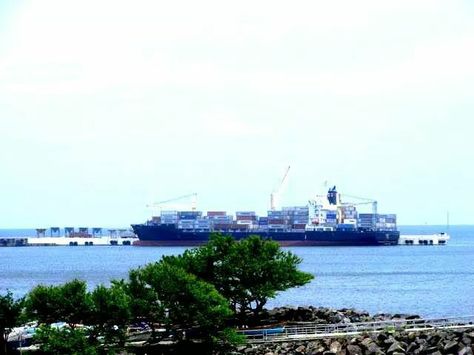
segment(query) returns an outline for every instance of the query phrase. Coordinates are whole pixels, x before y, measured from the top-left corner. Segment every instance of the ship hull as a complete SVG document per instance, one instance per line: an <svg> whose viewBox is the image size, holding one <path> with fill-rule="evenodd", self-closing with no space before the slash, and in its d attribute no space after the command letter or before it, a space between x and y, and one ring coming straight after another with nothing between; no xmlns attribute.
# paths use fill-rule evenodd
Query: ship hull
<svg viewBox="0 0 474 355"><path fill-rule="evenodd" d="M263 238L273 240L277 242L282 246L363 246L394 245L398 244L399 235L399 231L366 231L362 230L342 231L312 231L290 232L270 232L269 231L225 231L220 233L232 236L235 240L240 240L252 235L257 235ZM145 246L197 246L205 244L209 240L210 232L201 231L185 231L178 229L173 225L156 225L139 224L131 226L139 239L134 245Z"/></svg>

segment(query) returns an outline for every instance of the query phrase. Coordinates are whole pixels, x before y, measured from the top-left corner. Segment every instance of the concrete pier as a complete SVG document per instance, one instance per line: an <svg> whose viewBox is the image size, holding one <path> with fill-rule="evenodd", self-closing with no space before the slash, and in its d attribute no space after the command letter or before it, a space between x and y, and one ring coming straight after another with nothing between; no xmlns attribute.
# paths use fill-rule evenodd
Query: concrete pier
<svg viewBox="0 0 474 355"><path fill-rule="evenodd" d="M28 238L0 238L0 247L10 247L27 246L28 240Z"/></svg>
<svg viewBox="0 0 474 355"><path fill-rule="evenodd" d="M450 238L451 237L447 234L443 232L442 233L427 235L400 235L399 241L398 245L445 245Z"/></svg>
<svg viewBox="0 0 474 355"><path fill-rule="evenodd" d="M127 238L119 237L75 237L66 237L43 237L39 238L35 237L27 238L27 245L30 246L99 246L122 245L132 245L138 238L125 237Z"/></svg>

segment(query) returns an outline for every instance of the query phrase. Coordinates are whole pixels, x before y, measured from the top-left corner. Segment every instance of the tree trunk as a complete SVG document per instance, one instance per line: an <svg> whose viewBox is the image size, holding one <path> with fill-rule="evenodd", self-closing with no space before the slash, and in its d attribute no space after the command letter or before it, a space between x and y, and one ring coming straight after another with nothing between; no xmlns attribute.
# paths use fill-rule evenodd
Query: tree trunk
<svg viewBox="0 0 474 355"><path fill-rule="evenodd" d="M248 305L243 302L240 304L239 315L239 321L241 325L249 325L247 324L248 322L247 315Z"/></svg>
<svg viewBox="0 0 474 355"><path fill-rule="evenodd" d="M0 355L6 355L7 353L7 339L8 333L3 329L1 330L0 343Z"/></svg>
<svg viewBox="0 0 474 355"><path fill-rule="evenodd" d="M265 300L258 302L257 300L256 305L256 309L255 307L254 314L256 318L261 311L262 311L264 306L265 306L266 302Z"/></svg>

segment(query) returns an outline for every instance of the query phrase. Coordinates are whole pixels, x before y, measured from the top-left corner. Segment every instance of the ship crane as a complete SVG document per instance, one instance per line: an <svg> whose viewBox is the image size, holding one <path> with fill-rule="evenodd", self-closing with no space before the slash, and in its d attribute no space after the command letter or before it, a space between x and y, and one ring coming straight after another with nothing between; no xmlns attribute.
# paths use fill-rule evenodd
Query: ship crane
<svg viewBox="0 0 474 355"><path fill-rule="evenodd" d="M166 203L173 202L191 197L192 198L191 203L191 209L192 211L196 211L197 205L197 193L190 193L192 194L188 194L165 200L153 203L149 205L147 205L147 207L152 208L161 208L162 205Z"/></svg>
<svg viewBox="0 0 474 355"><path fill-rule="evenodd" d="M340 196L343 197L347 197L360 200L363 202L350 203L353 205L358 205L371 204L372 206L372 214L377 215L377 201L372 199L344 194Z"/></svg>
<svg viewBox="0 0 474 355"><path fill-rule="evenodd" d="M275 210L277 208L279 197L285 182L287 179L290 168L290 166L288 166L282 179L280 183L276 189L271 193L270 200L270 208L271 210Z"/></svg>

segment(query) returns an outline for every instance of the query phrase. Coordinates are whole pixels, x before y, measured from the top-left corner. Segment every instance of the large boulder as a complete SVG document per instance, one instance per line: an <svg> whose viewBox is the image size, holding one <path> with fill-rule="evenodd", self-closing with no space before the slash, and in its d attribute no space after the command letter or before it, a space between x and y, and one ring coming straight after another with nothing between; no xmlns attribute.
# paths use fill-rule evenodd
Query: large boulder
<svg viewBox="0 0 474 355"><path fill-rule="evenodd" d="M387 354L401 353L405 353L405 349L403 347L400 343L401 342L394 341L387 350Z"/></svg>
<svg viewBox="0 0 474 355"><path fill-rule="evenodd" d="M411 342L406 348L406 351L408 354L415 353L415 350L418 349L419 349L420 345L415 342Z"/></svg>
<svg viewBox="0 0 474 355"><path fill-rule="evenodd" d="M365 353L368 355L381 355L386 353L375 343L371 343L368 347Z"/></svg>
<svg viewBox="0 0 474 355"><path fill-rule="evenodd" d="M472 351L471 347L465 347L461 349L460 349L458 353L458 355L473 355L473 351Z"/></svg>
<svg viewBox="0 0 474 355"><path fill-rule="evenodd" d="M305 307L299 307L295 310L294 315L294 320L299 321L312 321L314 318L312 309Z"/></svg>
<svg viewBox="0 0 474 355"><path fill-rule="evenodd" d="M363 338L360 342L361 345L367 349L368 349L370 345L374 343L374 341L369 337L365 337L367 338Z"/></svg>
<svg viewBox="0 0 474 355"><path fill-rule="evenodd" d="M362 349L358 345L354 345L350 344L348 346L347 344L346 350L349 355L362 355L363 353Z"/></svg>
<svg viewBox="0 0 474 355"><path fill-rule="evenodd" d="M336 313L331 314L328 319L329 323L343 323L346 318L343 313L338 312L334 312Z"/></svg>
<svg viewBox="0 0 474 355"><path fill-rule="evenodd" d="M452 341L449 341L444 344L443 351L446 353L453 353L457 352L458 348L458 342L456 341L450 340Z"/></svg>
<svg viewBox="0 0 474 355"><path fill-rule="evenodd" d="M337 354L341 352L342 348L342 344L338 341L336 340L331 343L329 349L330 351L335 353Z"/></svg>
<svg viewBox="0 0 474 355"><path fill-rule="evenodd" d="M306 352L306 347L303 345L301 345L299 346L295 349L295 352L298 354L305 354Z"/></svg>
<svg viewBox="0 0 474 355"><path fill-rule="evenodd" d="M426 354L433 354L437 352L438 351L439 351L438 347L436 346L431 346L427 347L423 349Z"/></svg>

